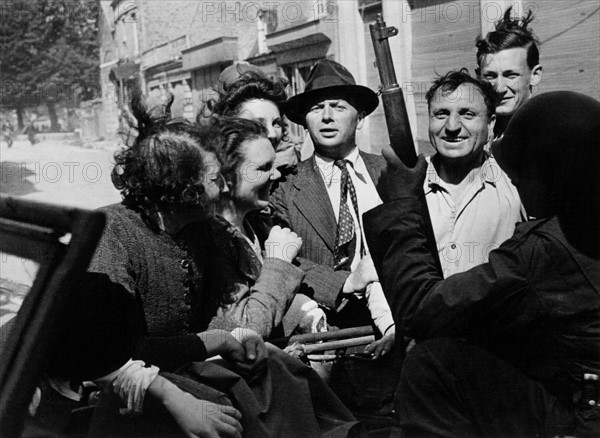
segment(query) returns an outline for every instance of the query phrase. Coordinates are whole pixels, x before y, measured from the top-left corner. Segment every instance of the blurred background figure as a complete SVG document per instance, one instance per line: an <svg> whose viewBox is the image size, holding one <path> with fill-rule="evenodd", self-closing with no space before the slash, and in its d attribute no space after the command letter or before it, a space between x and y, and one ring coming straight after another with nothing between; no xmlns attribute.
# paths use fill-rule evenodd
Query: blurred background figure
<svg viewBox="0 0 600 438"><path fill-rule="evenodd" d="M13 130L12 125L7 120L6 122L2 122L1 128L1 132L2 140L6 142L8 148L11 148L13 144Z"/></svg>
<svg viewBox="0 0 600 438"><path fill-rule="evenodd" d="M269 79L259 67L246 63L239 63L227 67L219 77L219 100L208 102L208 107L216 116L234 116L254 120L262 124L267 131L267 135L276 152L276 165L283 177L294 170L299 160L299 152L300 144L290 137L283 114L282 107L287 99L285 88L288 83L282 78Z"/></svg>

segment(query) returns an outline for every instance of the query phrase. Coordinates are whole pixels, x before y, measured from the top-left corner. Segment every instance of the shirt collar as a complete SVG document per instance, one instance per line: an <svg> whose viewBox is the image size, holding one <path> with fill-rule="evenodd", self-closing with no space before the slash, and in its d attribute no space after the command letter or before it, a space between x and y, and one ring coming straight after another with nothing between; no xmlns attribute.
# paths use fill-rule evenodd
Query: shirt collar
<svg viewBox="0 0 600 438"><path fill-rule="evenodd" d="M337 169L334 165L334 159L322 156L315 152L315 160L323 178L328 186L331 184L334 173ZM361 175L365 175L367 171L366 165L360 154L359 148L355 146L353 150L344 158L351 166L356 174Z"/></svg>
<svg viewBox="0 0 600 438"><path fill-rule="evenodd" d="M496 183L499 179L499 172L502 172L501 168L493 157L488 153L484 151L484 160L479 170L479 177L483 184L486 183L490 184L495 187ZM424 189L426 194L436 190L441 189L447 192L448 190L444 187L445 183L440 177L432 161L434 160L437 154L427 158L428 163L427 176Z"/></svg>

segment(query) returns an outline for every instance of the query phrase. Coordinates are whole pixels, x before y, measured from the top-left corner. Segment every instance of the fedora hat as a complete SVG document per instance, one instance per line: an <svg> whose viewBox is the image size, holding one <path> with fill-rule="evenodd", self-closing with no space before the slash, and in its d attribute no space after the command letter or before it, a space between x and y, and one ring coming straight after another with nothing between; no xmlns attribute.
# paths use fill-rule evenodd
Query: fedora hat
<svg viewBox="0 0 600 438"><path fill-rule="evenodd" d="M288 119L297 124L305 125L305 117L310 105L314 104L316 100L334 96L340 98L351 97L353 105L360 111L365 111L367 115L374 111L380 103L377 94L368 87L357 85L351 73L342 65L332 60L324 59L317 62L310 72L306 84L304 92L288 99L284 107L284 112Z"/></svg>

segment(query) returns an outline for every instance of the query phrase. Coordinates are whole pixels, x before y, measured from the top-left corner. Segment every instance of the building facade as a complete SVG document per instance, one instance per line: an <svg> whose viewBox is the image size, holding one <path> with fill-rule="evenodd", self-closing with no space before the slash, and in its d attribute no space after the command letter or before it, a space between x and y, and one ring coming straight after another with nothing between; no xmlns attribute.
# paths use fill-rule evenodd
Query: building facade
<svg viewBox="0 0 600 438"><path fill-rule="evenodd" d="M173 113L191 118L213 94L219 73L234 62L245 61L258 65L269 75L287 78L290 96L302 92L310 68L320 59L329 58L344 64L354 75L358 83L376 90L380 87L379 73L374 66L374 53L368 25L382 13L387 25L398 27L398 35L389 40L398 81L403 88L414 137L422 151L428 152L426 92L435 76L465 66L473 73L476 66L475 41L480 34L488 32L509 6L520 16L532 8L536 16L531 26L541 42L541 61L545 75L537 93L565 89L582 92L600 100L600 17L597 0L586 0L575 2L550 0L535 2L516 0L390 0L162 1L155 0L135 1L102 1L103 15L100 30L102 86L106 131L118 126L118 110L123 105L127 87L133 79L140 82L151 104L163 101L168 93L174 93ZM377 153L388 140L383 109L381 105L367 120L357 139L361 149ZM295 125L291 127L292 135L302 138L306 135L300 127Z"/></svg>

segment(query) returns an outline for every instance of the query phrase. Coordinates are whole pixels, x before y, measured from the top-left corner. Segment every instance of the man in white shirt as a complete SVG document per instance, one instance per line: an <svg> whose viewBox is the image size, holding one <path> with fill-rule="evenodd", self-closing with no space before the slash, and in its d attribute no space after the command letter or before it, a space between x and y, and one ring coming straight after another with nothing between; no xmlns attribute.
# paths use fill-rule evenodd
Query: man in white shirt
<svg viewBox="0 0 600 438"><path fill-rule="evenodd" d="M486 262L490 251L512 236L516 223L524 220L521 202L516 189L493 158L483 149L492 139L496 117L493 111L499 98L491 84L471 77L466 70L450 72L436 80L426 95L429 108L429 138L436 152L429 161L428 173L424 185L426 199L438 248L444 278Z"/></svg>

